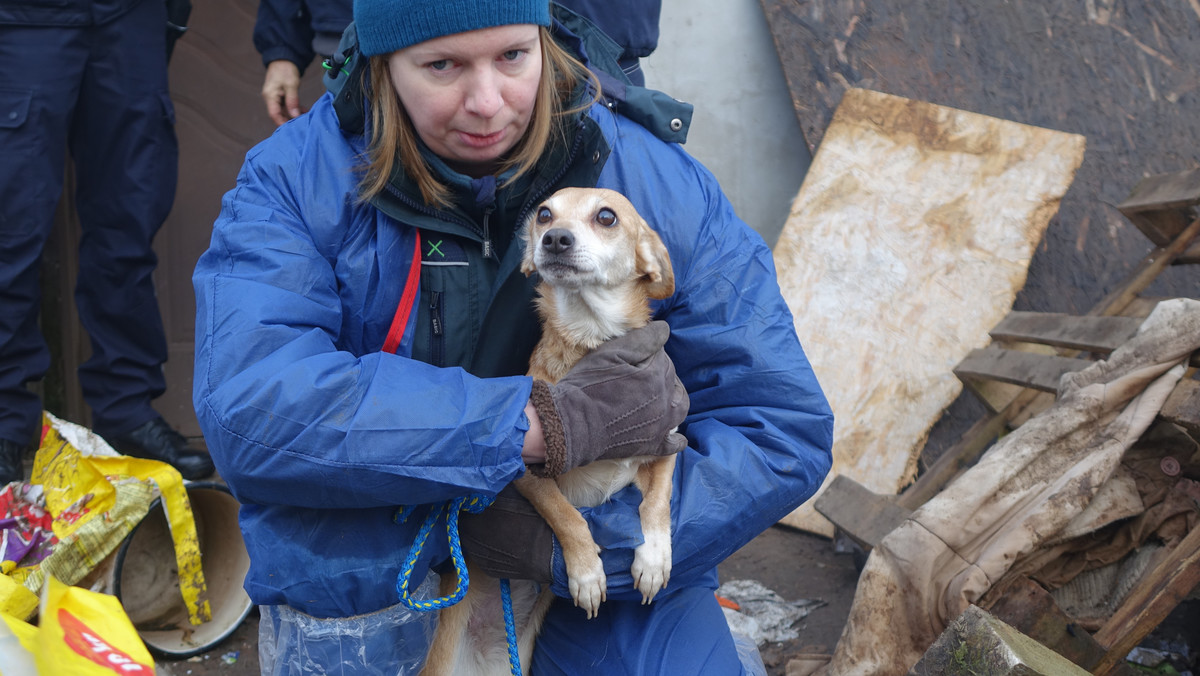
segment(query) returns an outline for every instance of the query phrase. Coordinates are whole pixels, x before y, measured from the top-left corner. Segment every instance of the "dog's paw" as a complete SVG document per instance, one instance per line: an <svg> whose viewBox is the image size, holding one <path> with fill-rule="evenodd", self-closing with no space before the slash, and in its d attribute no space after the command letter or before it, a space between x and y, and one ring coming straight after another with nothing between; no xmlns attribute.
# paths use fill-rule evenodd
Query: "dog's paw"
<svg viewBox="0 0 1200 676"><path fill-rule="evenodd" d="M586 611L588 619L593 619L597 615L600 604L606 600L606 592L607 582L602 563L598 555L593 554L587 562L581 561L574 565L568 565L569 589L576 606Z"/></svg>
<svg viewBox="0 0 1200 676"><path fill-rule="evenodd" d="M671 544L669 534L661 533L646 533L644 542L636 548L631 571L635 584L643 596L643 604L649 604L655 595L667 585L672 565L671 556Z"/></svg>

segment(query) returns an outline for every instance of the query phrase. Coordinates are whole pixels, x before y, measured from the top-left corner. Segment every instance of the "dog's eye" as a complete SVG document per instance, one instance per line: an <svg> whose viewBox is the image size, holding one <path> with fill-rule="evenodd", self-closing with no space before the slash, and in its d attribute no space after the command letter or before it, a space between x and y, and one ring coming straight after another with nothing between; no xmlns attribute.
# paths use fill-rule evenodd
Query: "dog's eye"
<svg viewBox="0 0 1200 676"><path fill-rule="evenodd" d="M617 216L611 209L603 208L597 213L596 220L601 226L610 227L616 225L617 221Z"/></svg>
<svg viewBox="0 0 1200 676"><path fill-rule="evenodd" d="M539 224L544 224L550 222L552 219L552 213L548 207L542 206L538 210L536 218Z"/></svg>

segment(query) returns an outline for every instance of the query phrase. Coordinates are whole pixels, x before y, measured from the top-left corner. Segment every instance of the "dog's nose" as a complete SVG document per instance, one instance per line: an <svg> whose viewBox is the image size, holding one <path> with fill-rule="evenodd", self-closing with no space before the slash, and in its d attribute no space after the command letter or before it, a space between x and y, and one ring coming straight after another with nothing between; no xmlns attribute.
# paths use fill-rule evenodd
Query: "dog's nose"
<svg viewBox="0 0 1200 676"><path fill-rule="evenodd" d="M574 236L570 231L562 228L554 228L547 231L543 236L541 240L541 246L550 253L559 254L571 248L574 242Z"/></svg>

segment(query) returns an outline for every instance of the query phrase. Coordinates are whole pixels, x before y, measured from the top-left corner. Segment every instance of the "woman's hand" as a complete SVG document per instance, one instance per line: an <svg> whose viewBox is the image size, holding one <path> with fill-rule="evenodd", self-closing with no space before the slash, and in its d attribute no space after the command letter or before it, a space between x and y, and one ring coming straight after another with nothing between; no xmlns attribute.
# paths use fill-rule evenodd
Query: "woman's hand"
<svg viewBox="0 0 1200 676"><path fill-rule="evenodd" d="M536 412L544 445L544 465L531 465L530 471L539 476L552 477L598 459L625 458L635 456L665 456L686 448L686 439L674 431L685 418L689 405L688 396L663 348L670 334L666 322L656 321L602 344L587 354L556 385L536 380L529 400ZM527 432L526 447L531 442Z"/></svg>

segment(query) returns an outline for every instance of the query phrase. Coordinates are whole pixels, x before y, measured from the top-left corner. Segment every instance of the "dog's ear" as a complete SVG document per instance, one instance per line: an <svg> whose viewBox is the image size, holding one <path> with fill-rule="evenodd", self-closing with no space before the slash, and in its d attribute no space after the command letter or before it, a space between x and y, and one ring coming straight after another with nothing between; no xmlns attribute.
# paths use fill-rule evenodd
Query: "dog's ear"
<svg viewBox="0 0 1200 676"><path fill-rule="evenodd" d="M673 295L675 288L675 279L668 250L656 232L641 220L637 246L637 271L642 278L648 297L655 299L663 299Z"/></svg>
<svg viewBox="0 0 1200 676"><path fill-rule="evenodd" d="M524 244L524 251L520 267L520 271L528 277L536 272L534 260L534 246L530 241L532 225L536 216L537 210L536 208L526 219L520 230L520 235L521 240Z"/></svg>

